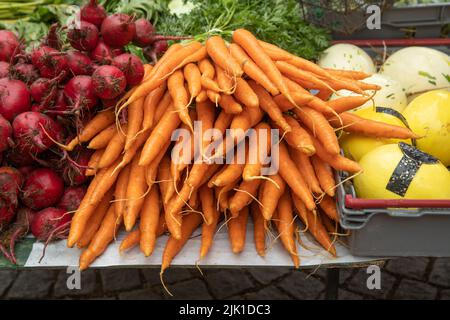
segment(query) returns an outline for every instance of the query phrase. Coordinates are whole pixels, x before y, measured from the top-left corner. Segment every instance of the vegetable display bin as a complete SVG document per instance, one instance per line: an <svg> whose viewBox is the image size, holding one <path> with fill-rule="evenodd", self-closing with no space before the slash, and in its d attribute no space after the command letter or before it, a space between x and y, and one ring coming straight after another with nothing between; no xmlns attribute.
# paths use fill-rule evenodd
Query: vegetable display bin
<svg viewBox="0 0 450 320"><path fill-rule="evenodd" d="M350 252L355 256L381 256L386 257L405 256L450 257L450 200L372 200L358 199L350 180L339 184L337 191L337 200L340 217L340 225L349 232L347 242ZM337 181L341 182L345 177L343 173L336 173ZM390 203L390 207L386 207L386 203Z"/></svg>

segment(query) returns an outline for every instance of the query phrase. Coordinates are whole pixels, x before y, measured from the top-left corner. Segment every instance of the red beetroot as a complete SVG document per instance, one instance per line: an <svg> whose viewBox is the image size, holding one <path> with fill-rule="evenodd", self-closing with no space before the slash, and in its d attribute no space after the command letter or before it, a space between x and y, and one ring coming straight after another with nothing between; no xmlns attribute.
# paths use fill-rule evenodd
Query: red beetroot
<svg viewBox="0 0 450 320"><path fill-rule="evenodd" d="M59 208L63 209L68 212L73 212L77 210L86 192L86 188L82 186L77 186L79 187L68 187L66 188L62 197L57 206Z"/></svg>
<svg viewBox="0 0 450 320"><path fill-rule="evenodd" d="M58 25L59 24L55 23L50 26L49 31L47 35L43 41L43 45L44 44L49 47L59 50L61 49L61 44L58 33Z"/></svg>
<svg viewBox="0 0 450 320"><path fill-rule="evenodd" d="M167 50L168 48L168 42L165 40L159 40L153 43L153 49L155 53L157 56L158 57L162 56Z"/></svg>
<svg viewBox="0 0 450 320"><path fill-rule="evenodd" d="M39 71L41 76L45 78L54 78L67 68L67 63L66 54L59 51L50 47L42 45L31 52L31 58L33 65L37 67Z"/></svg>
<svg viewBox="0 0 450 320"><path fill-rule="evenodd" d="M4 61L9 62L13 56L16 52L18 47L19 47L19 43L18 39L14 33L10 31L6 30L0 30L0 61Z"/></svg>
<svg viewBox="0 0 450 320"><path fill-rule="evenodd" d="M91 75L92 73L92 62L90 58L86 55L78 51L69 51L67 54L67 58L68 68L72 75Z"/></svg>
<svg viewBox="0 0 450 320"><path fill-rule="evenodd" d="M1 115L0 116L0 153L4 151L13 145L12 136L12 127L10 123Z"/></svg>
<svg viewBox="0 0 450 320"><path fill-rule="evenodd" d="M30 92L32 97L35 102L39 103L44 106L50 105L55 98L58 91L58 85L61 80L65 77L65 70L59 75L53 79L41 78L38 79L30 85Z"/></svg>
<svg viewBox="0 0 450 320"><path fill-rule="evenodd" d="M88 110L93 108L97 103L98 99L96 95L94 90L93 81L92 77L83 75L73 77L65 86L64 89L64 93L68 103L72 104L73 111L79 111L84 109Z"/></svg>
<svg viewBox="0 0 450 320"><path fill-rule="evenodd" d="M4 61L0 61L0 78L3 78L8 76L9 74L9 68L10 64L9 63Z"/></svg>
<svg viewBox="0 0 450 320"><path fill-rule="evenodd" d="M18 196L19 192L22 182L22 176L20 172L16 169L11 167L0 167L0 231L3 231L6 226L8 226L15 216L18 203Z"/></svg>
<svg viewBox="0 0 450 320"><path fill-rule="evenodd" d="M116 57L124 53L125 53L125 52L124 48L113 48L112 50L111 48L112 57Z"/></svg>
<svg viewBox="0 0 450 320"><path fill-rule="evenodd" d="M93 50L96 46L99 38L99 33L97 28L94 24L84 21L80 21L79 23L75 23L69 26L68 36L67 36L70 43L72 47L78 50L85 51L89 51Z"/></svg>
<svg viewBox="0 0 450 320"><path fill-rule="evenodd" d="M17 80L11 80L7 78L2 78L0 81L0 113L6 120L11 121L15 118L14 117L23 112L30 110L31 105L30 96L29 92L24 82Z"/></svg>
<svg viewBox="0 0 450 320"><path fill-rule="evenodd" d="M62 175L64 180L67 185L74 186L80 185L87 181L88 178L85 174L92 152L91 150L84 149L79 149L75 150L70 154L66 158L62 165Z"/></svg>
<svg viewBox="0 0 450 320"><path fill-rule="evenodd" d="M102 23L101 28L101 32L104 42L111 47L122 47L128 44L134 37L136 30L132 17L126 14L122 13L116 13L105 18Z"/></svg>
<svg viewBox="0 0 450 320"><path fill-rule="evenodd" d="M29 207L36 210L42 209L54 205L60 201L64 191L64 184L62 178L53 170L46 168L38 168L31 172L24 182L23 191L21 195L22 202Z"/></svg>
<svg viewBox="0 0 450 320"><path fill-rule="evenodd" d="M0 232L1 232L6 229L7 226L11 223L14 218L16 214L16 210L14 206L6 204L6 202L2 199L0 199Z"/></svg>
<svg viewBox="0 0 450 320"><path fill-rule="evenodd" d="M30 209L26 207L23 207L18 210L16 222L1 235L0 240L0 250L7 259L13 264L17 264L15 253L15 243L26 236L30 232L31 224L34 218L35 212Z"/></svg>
<svg viewBox="0 0 450 320"><path fill-rule="evenodd" d="M5 155L6 162L16 167L27 166L32 165L35 161L35 159L31 154L16 147L12 148L10 148Z"/></svg>
<svg viewBox="0 0 450 320"><path fill-rule="evenodd" d="M106 17L107 15L105 10L102 6L98 5L96 0L90 0L89 3L82 7L80 11L80 20L85 21L95 25L98 27L100 27L103 21Z"/></svg>
<svg viewBox="0 0 450 320"><path fill-rule="evenodd" d="M106 64L111 62L113 58L113 56L112 49L106 44L101 40L99 40L95 48L90 54L91 59L101 64Z"/></svg>
<svg viewBox="0 0 450 320"><path fill-rule="evenodd" d="M33 220L31 224L31 232L38 240L47 242L46 244L52 240L57 239L62 239L67 237L67 233L71 219L71 215L66 212L66 210L54 207L50 207L37 212L34 216Z"/></svg>
<svg viewBox="0 0 450 320"><path fill-rule="evenodd" d="M68 105L67 105L63 89L59 89L57 93L55 98L53 106L52 105L52 110L59 112L64 112L62 113L69 111Z"/></svg>
<svg viewBox="0 0 450 320"><path fill-rule="evenodd" d="M12 125L15 140L19 149L25 152L35 155L44 151L54 144L54 141L62 141L62 129L60 124L42 113L30 111L22 113L15 118Z"/></svg>
<svg viewBox="0 0 450 320"><path fill-rule="evenodd" d="M166 40L158 40L153 43L153 45L148 46L143 49L143 53L146 58L150 61L157 62L158 58L162 56L168 48L168 44Z"/></svg>
<svg viewBox="0 0 450 320"><path fill-rule="evenodd" d="M136 29L135 35L133 39L133 41L137 46L141 47L145 47L150 45L153 41L153 37L156 32L156 31L153 25L148 20L144 18L140 18L135 21L135 25Z"/></svg>
<svg viewBox="0 0 450 320"><path fill-rule="evenodd" d="M12 167L0 167L0 207L11 208L15 209L18 204L18 197L19 191L22 185L22 176L20 172L16 169Z"/></svg>
<svg viewBox="0 0 450 320"><path fill-rule="evenodd" d="M23 166L18 169L22 175L23 177L27 177L35 168L32 166Z"/></svg>
<svg viewBox="0 0 450 320"><path fill-rule="evenodd" d="M125 53L118 56L113 59L113 65L119 68L124 74L126 78L126 81L129 86L133 86L139 84L143 78L144 74L144 68L142 63L140 59L136 56L128 53Z"/></svg>
<svg viewBox="0 0 450 320"><path fill-rule="evenodd" d="M98 97L102 99L113 99L120 95L120 94L124 92L126 85L126 79L124 73L118 68L114 66L105 65L97 68L92 75L94 90Z"/></svg>
<svg viewBox="0 0 450 320"><path fill-rule="evenodd" d="M119 101L121 97L121 95L119 95L119 96L113 99L103 99L101 100L103 108L104 109L115 107Z"/></svg>
<svg viewBox="0 0 450 320"><path fill-rule="evenodd" d="M9 74L11 79L21 80L22 81L28 85L35 81L35 80L39 78L39 72L35 67L34 65L20 62L14 65L11 65Z"/></svg>

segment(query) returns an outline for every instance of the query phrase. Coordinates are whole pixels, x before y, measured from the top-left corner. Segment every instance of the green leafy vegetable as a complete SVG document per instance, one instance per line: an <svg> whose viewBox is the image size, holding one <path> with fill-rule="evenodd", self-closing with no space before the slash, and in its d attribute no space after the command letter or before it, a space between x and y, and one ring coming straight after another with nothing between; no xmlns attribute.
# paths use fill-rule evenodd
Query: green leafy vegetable
<svg viewBox="0 0 450 320"><path fill-rule="evenodd" d="M232 31L238 28L246 28L255 34L258 38L277 45L290 52L308 59L313 59L329 45L329 36L326 31L308 24L301 19L299 5L297 0L192 0L187 5L194 8L188 13L176 15L169 12L160 15L155 25L159 33L170 35L192 35L201 40L212 34L221 34L226 40L231 41Z"/></svg>
<svg viewBox="0 0 450 320"><path fill-rule="evenodd" d="M156 27L159 34L166 35L193 35L199 40L205 40L209 35L218 34L222 35L226 40L231 41L232 31L238 28L245 28L251 31L259 38L277 45L290 52L309 59L317 58L320 52L328 47L330 37L326 31L308 24L300 18L300 8L297 0L171 0L128 0L124 1L116 0L104 0L100 2L108 12L123 12L145 17L151 20Z"/></svg>

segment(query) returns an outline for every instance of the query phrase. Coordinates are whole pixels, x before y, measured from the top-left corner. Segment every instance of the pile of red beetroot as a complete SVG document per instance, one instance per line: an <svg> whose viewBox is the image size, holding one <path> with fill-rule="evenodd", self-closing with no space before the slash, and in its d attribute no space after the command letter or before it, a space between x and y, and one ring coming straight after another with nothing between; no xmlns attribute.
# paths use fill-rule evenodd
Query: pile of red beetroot
<svg viewBox="0 0 450 320"><path fill-rule="evenodd" d="M125 52L124 48L129 42L144 48L151 57L155 58L167 49L167 37L157 36L151 22L144 19L135 19L130 15L119 13L108 16L103 8L93 0L81 8L79 21L62 28L56 25L51 26L49 33L39 46L26 53L16 35L9 31L0 30L0 250L6 258L15 264L14 244L30 231L40 240L45 242L66 237L72 212L76 210L85 192L87 178L84 174L91 154L88 150L79 148L69 153L58 146L72 139L87 121L100 110L114 106L128 87L138 84L144 76L143 64L137 56ZM66 33L70 48L62 44L59 36L62 31Z"/></svg>

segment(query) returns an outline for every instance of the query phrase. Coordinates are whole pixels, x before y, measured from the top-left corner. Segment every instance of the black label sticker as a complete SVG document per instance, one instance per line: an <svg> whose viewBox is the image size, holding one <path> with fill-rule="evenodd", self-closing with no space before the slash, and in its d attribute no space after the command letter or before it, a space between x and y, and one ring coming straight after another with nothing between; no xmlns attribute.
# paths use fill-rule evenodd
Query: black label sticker
<svg viewBox="0 0 450 320"><path fill-rule="evenodd" d="M428 154L421 151L414 147L402 142L401 141L398 145L403 154L403 156L397 165L388 182L386 189L402 197L405 195L409 187L417 172L420 168L422 164L434 164L438 163L438 159Z"/></svg>
<svg viewBox="0 0 450 320"><path fill-rule="evenodd" d="M406 127L406 128L410 129L409 125L406 118L399 112L396 110L391 108L383 107L378 106L378 107L374 108L377 113L383 113L391 115L395 117L401 121ZM411 139L412 141L412 145L415 146L416 146L416 139Z"/></svg>

